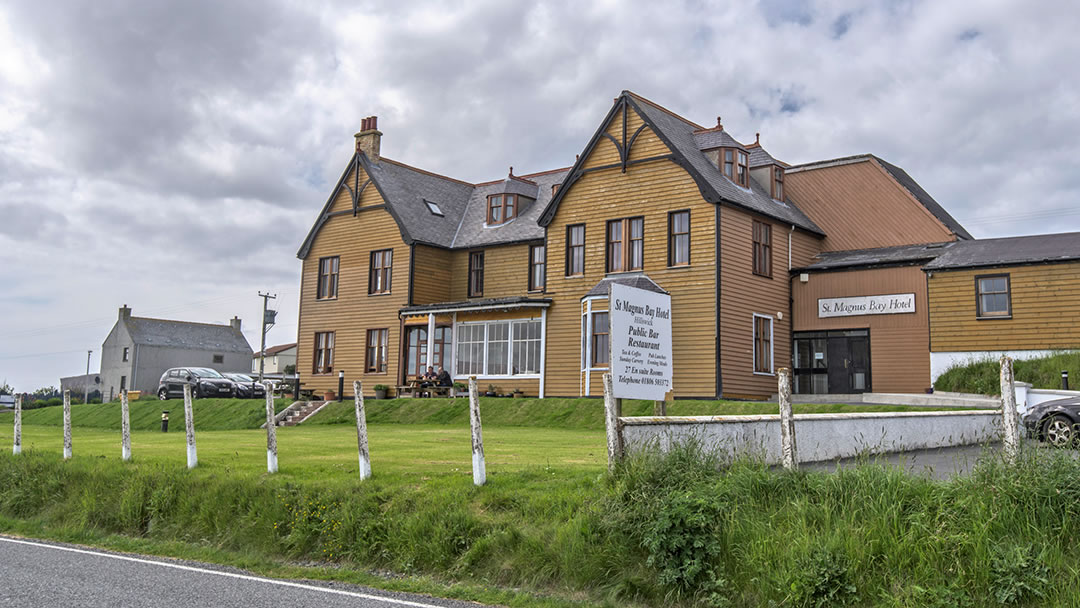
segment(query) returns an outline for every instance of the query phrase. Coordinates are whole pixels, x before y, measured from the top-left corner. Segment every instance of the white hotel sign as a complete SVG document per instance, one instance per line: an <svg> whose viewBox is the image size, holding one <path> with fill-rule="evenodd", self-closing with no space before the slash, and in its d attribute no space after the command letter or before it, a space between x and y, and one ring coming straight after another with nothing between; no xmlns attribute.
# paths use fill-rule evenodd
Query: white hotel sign
<svg viewBox="0 0 1080 608"><path fill-rule="evenodd" d="M610 362L614 397L650 400L663 400L667 392L671 391L673 370L672 357L671 296L619 284L613 283L610 288Z"/></svg>
<svg viewBox="0 0 1080 608"><path fill-rule="evenodd" d="M839 298L824 298L818 300L818 318L882 314L915 313L915 293L907 294L899 294L853 297Z"/></svg>

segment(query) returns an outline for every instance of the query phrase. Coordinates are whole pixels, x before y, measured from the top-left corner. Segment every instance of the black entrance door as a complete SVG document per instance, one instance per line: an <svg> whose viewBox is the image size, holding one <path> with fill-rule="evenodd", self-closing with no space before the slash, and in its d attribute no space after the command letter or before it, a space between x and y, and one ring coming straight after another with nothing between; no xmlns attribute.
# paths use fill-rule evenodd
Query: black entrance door
<svg viewBox="0 0 1080 608"><path fill-rule="evenodd" d="M866 392L871 391L869 331L865 329L853 330L811 332L799 332L794 335L796 388L796 393L818 393L845 394Z"/></svg>

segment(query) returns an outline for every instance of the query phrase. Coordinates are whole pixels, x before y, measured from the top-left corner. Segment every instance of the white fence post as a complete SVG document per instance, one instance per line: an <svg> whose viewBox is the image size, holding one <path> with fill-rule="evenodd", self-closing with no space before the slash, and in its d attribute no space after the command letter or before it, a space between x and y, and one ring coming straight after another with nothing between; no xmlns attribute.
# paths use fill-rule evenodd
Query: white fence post
<svg viewBox="0 0 1080 608"><path fill-rule="evenodd" d="M782 462L785 469L794 470L798 468L798 461L795 431L791 399L791 378L790 369L785 367L778 370L778 395L781 425L782 457Z"/></svg>
<svg viewBox="0 0 1080 608"><path fill-rule="evenodd" d="M482 427L480 415L476 377L470 375L469 383L470 419L472 435L472 456L474 485L481 486L486 483L486 468L482 434Z"/></svg>
<svg viewBox="0 0 1080 608"><path fill-rule="evenodd" d="M1015 464L1019 455L1019 449L1020 435L1015 393L1015 386L1013 366L1013 361L1010 357L1003 355L1000 360L1000 386L1002 406L1002 414L1003 446L1006 459L1010 464Z"/></svg>
<svg viewBox="0 0 1080 608"><path fill-rule="evenodd" d="M353 382L354 394L355 414L358 448L359 470L360 481L366 480L372 476L368 443L365 404L362 392L362 382L358 380Z"/></svg>
<svg viewBox="0 0 1080 608"><path fill-rule="evenodd" d="M63 454L63 459L70 459L72 455L71 417L70 390L65 390L63 394L63 429L64 433Z"/></svg>
<svg viewBox="0 0 1080 608"><path fill-rule="evenodd" d="M197 455L195 434L193 418L192 393L192 388L190 384L184 383L184 399L185 419L187 450L187 467L190 469L197 467Z"/></svg>
<svg viewBox="0 0 1080 608"><path fill-rule="evenodd" d="M613 472L617 462L622 458L623 450L621 431L619 424L619 418L621 414L621 399L615 398L613 394L612 378L610 373L604 373L603 378L605 417L605 424L607 437L608 459L609 472Z"/></svg>
<svg viewBox="0 0 1080 608"><path fill-rule="evenodd" d="M121 390L121 414L122 418L121 423L122 445L122 460L127 461L131 459L130 423L129 414L129 398L127 388Z"/></svg>
<svg viewBox="0 0 1080 608"><path fill-rule="evenodd" d="M278 452L276 434L276 424L273 391L273 385L269 382L264 382L263 386L265 390L266 407L267 451L267 467L268 473L276 473L278 470Z"/></svg>
<svg viewBox="0 0 1080 608"><path fill-rule="evenodd" d="M21 420L22 416L22 395L20 394L15 396L14 429L13 455L17 455L21 454L21 428L22 424Z"/></svg>

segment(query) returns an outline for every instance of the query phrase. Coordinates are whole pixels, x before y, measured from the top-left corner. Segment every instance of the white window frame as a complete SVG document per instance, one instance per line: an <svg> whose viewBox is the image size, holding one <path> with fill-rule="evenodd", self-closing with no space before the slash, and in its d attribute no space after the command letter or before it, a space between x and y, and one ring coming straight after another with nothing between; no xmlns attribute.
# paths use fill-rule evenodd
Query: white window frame
<svg viewBox="0 0 1080 608"><path fill-rule="evenodd" d="M540 340L541 358L546 347L546 336L543 330L543 319L539 317L529 317L531 318L476 321L455 323L453 333L455 340L453 348L454 364L454 380L467 380L469 375L458 374L456 369L458 344L456 340L458 326L484 326L483 355L483 374L476 374L477 379L540 379L543 373L517 374L510 373L504 374L488 374L489 328L492 324L509 323L507 358L507 370L513 370L513 328L515 324L535 322L541 324L541 336Z"/></svg>
<svg viewBox="0 0 1080 608"><path fill-rule="evenodd" d="M775 376L775 320L773 316L756 313L753 313L753 319L751 328L752 358L752 369L754 375L765 376ZM769 338L770 342L769 357L769 372L761 372L757 371L756 322L759 317L769 321Z"/></svg>

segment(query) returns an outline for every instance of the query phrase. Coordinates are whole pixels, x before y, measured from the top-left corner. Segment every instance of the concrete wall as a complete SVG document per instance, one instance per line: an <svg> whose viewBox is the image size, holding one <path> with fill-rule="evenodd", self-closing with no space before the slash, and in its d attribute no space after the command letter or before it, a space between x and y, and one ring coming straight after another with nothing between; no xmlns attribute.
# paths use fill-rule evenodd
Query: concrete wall
<svg viewBox="0 0 1080 608"><path fill-rule="evenodd" d="M799 462L826 461L871 453L880 453L982 443L997 440L1000 433L1000 413L993 411L965 411L961 412L924 412L829 414L807 414L794 416ZM638 417L620 418L624 450L629 454L654 446L662 450L689 440L699 441L707 450L716 450L725 461L738 457L763 458L768 465L781 463L780 420L778 415L759 416L681 417Z"/></svg>

